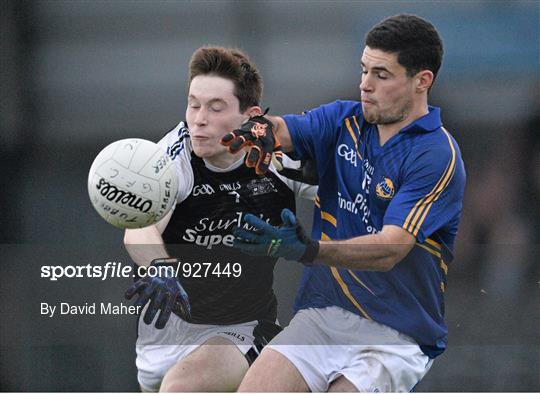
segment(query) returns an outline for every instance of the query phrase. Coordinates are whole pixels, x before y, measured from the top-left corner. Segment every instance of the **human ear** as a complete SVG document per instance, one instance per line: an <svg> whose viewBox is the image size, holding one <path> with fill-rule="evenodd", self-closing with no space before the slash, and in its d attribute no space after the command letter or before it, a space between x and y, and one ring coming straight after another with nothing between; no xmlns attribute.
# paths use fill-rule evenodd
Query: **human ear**
<svg viewBox="0 0 540 394"><path fill-rule="evenodd" d="M261 115L263 114L261 107L257 106L251 106L246 109L246 111L242 114L248 118Z"/></svg>
<svg viewBox="0 0 540 394"><path fill-rule="evenodd" d="M417 93L422 93L428 91L431 86L432 86L434 78L434 75L432 71L428 70L423 70L416 74L415 79L415 89Z"/></svg>

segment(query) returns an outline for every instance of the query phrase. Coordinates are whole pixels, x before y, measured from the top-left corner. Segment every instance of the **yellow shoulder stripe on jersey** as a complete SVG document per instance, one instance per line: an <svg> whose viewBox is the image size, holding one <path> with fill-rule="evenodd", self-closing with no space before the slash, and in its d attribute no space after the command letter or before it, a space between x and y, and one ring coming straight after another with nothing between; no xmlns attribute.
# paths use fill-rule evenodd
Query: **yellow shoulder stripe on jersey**
<svg viewBox="0 0 540 394"><path fill-rule="evenodd" d="M321 234L321 240L331 240L331 239L328 235L323 232Z"/></svg>
<svg viewBox="0 0 540 394"><path fill-rule="evenodd" d="M363 160L361 155L359 151L358 145L358 141L356 136L351 126L351 124L349 118L346 118L345 121L346 126L352 139L353 139L356 151L361 161L362 160Z"/></svg>
<svg viewBox="0 0 540 394"><path fill-rule="evenodd" d="M445 179L435 194L426 200L427 205L420 219L414 225L414 220L411 224L411 229L414 236L416 236L422 224L430 210L433 205L433 203L439 199L443 192L450 183L455 171L456 157L456 151L451 140L450 135L444 128L442 128L448 139L448 141L452 151L452 157L450 167Z"/></svg>
<svg viewBox="0 0 540 394"><path fill-rule="evenodd" d="M452 157L450 162L443 174L431 192L418 201L414 208L410 212L404 224L404 228L415 236L417 235L421 226L433 204L440 196L450 182L454 173L456 160L456 151L451 140L449 133L443 128L443 132L446 134L452 153ZM409 226L409 222L414 213L414 217Z"/></svg>
<svg viewBox="0 0 540 394"><path fill-rule="evenodd" d="M335 217L329 213L321 210L321 218L329 222L335 227L337 227L337 221Z"/></svg>
<svg viewBox="0 0 540 394"><path fill-rule="evenodd" d="M320 201L321 200L317 199L314 201L315 207L316 205L319 209L321 207L320 205Z"/></svg>
<svg viewBox="0 0 540 394"><path fill-rule="evenodd" d="M350 301L362 314L366 319L372 320L372 319L362 307L350 292L347 285L344 282L340 275L338 270L334 267L330 267L333 276L340 286L342 290L345 295Z"/></svg>
<svg viewBox="0 0 540 394"><path fill-rule="evenodd" d="M438 188L445 177L450 167L450 163L449 163L445 170L443 174L434 187L430 192L419 200L417 202L410 212L406 219L404 223L403 228L407 230L409 226L409 224L413 216L419 207L423 204L425 205L425 200L434 193Z"/></svg>

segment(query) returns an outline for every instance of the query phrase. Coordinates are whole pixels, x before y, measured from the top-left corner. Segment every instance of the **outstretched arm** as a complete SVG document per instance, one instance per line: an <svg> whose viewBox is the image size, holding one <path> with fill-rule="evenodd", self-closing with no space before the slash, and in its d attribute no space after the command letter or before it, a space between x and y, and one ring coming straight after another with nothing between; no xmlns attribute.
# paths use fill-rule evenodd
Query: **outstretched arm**
<svg viewBox="0 0 540 394"><path fill-rule="evenodd" d="M140 229L129 229L125 231L124 240L124 244L128 253L134 262L140 266L149 266L153 259L170 257L169 256L161 235L168 224L174 210L173 208L161 221L153 225Z"/></svg>
<svg viewBox="0 0 540 394"><path fill-rule="evenodd" d="M356 270L388 271L391 269L408 254L415 244L415 237L400 227L392 225L385 225L380 233L361 236L346 240L334 241L330 240L326 241L320 241L319 252L315 260L317 262L322 262L327 265Z"/></svg>
<svg viewBox="0 0 540 394"><path fill-rule="evenodd" d="M259 218L249 214L245 216L245 220L254 230L239 229L235 230L235 241L234 246L249 254L274 256L301 262L308 265L316 263L356 270L389 271L410 252L415 243L415 237L398 226L390 225L384 226L380 233L369 235L365 235L345 240L327 240L319 241L313 240L306 236L304 229L291 211L285 209L282 213L283 224L279 227L272 226Z"/></svg>

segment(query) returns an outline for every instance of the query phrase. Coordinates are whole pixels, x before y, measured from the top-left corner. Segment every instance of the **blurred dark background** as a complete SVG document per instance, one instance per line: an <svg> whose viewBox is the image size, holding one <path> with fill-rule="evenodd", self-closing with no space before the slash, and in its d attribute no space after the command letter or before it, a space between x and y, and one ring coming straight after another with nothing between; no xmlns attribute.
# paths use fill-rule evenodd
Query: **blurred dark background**
<svg viewBox="0 0 540 394"><path fill-rule="evenodd" d="M40 316L40 302L118 301L130 280L63 279L53 283L38 276L43 264L103 264L107 261L130 262L121 246L122 232L105 223L92 209L86 191L86 174L95 155L110 142L129 137L157 140L185 116L188 60L195 49L206 44L233 46L246 50L262 71L265 81L264 103L274 114L295 113L338 98L357 99L364 34L383 17L403 12L417 13L437 25L445 44L445 59L430 102L443 108L443 123L459 142L469 175L456 258L450 267L446 306L450 345L418 387L418 391L540 391L539 276L540 117L539 1L424 1L420 2L326 1L14 1L1 1L1 52L0 205L3 209L0 230L0 390L7 391L138 391L134 361L135 319L91 316L51 319ZM282 323L288 323L300 269L297 265L281 262L275 275ZM312 206L301 202L301 215L309 224Z"/></svg>

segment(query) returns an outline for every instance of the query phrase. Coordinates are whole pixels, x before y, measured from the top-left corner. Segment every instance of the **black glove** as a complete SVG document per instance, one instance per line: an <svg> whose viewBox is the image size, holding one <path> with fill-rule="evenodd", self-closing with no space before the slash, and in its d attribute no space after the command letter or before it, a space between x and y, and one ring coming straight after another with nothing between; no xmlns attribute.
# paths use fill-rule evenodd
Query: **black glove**
<svg viewBox="0 0 540 394"><path fill-rule="evenodd" d="M157 259L152 261L151 266L156 267L157 276L151 276L147 275L134 283L125 293L125 298L129 300L137 293L138 298L134 305L137 307L142 307L150 301L150 304L144 316L143 321L147 324L151 324L158 311L161 310L160 315L156 322L155 327L159 329L164 328L172 312L185 320L190 318L190 306L188 296L176 275L175 269L179 263L177 259Z"/></svg>
<svg viewBox="0 0 540 394"><path fill-rule="evenodd" d="M252 117L239 128L229 133L222 138L221 144L229 147L229 151L234 154L247 146L251 147L245 161L246 166L252 168L254 167L257 174L262 175L267 171L271 161L273 152L279 164L278 169L282 167L282 152L281 145L274 133L272 122L262 115Z"/></svg>

